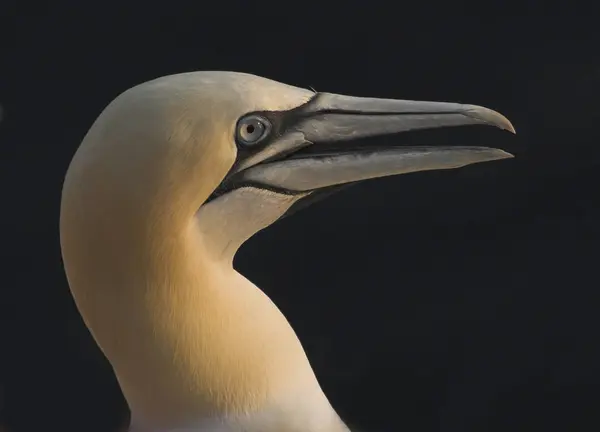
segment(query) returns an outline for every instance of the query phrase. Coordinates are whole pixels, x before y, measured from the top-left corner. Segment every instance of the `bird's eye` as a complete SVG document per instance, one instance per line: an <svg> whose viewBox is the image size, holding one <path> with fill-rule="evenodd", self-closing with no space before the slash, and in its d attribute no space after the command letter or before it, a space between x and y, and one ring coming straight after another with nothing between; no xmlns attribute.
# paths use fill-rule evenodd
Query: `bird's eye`
<svg viewBox="0 0 600 432"><path fill-rule="evenodd" d="M271 126L268 120L262 117L253 115L242 119L238 122L237 133L237 138L239 142L245 145L253 145L263 140L268 134L270 132Z"/></svg>

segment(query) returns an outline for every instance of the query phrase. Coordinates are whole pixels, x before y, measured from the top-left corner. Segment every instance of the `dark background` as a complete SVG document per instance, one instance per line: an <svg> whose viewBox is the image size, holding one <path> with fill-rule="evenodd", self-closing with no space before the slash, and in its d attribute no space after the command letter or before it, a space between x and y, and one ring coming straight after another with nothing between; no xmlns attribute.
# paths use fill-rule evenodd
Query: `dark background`
<svg viewBox="0 0 600 432"><path fill-rule="evenodd" d="M115 431L127 422L127 409L109 366L95 346L74 307L62 269L58 236L58 214L62 179L72 154L94 119L111 99L130 86L162 75L193 70L234 70L254 73L294 85L351 95L465 102L494 108L510 118L518 131L517 137L491 128L465 128L408 134L402 139L422 143L444 140L471 145L496 145L516 153L515 159L444 172L421 173L368 182L347 190L260 233L239 250L235 266L271 296L293 324L332 403L349 425L363 431L594 431L600 426L599 267L600 219L600 54L596 15L578 8L576 16L529 2L483 2L477 7L442 1L424 2L416 15L410 2L371 4L356 2L234 3L62 2L33 7L5 2L1 7L0 98L4 113L0 129L0 389L0 421L10 431Z"/></svg>

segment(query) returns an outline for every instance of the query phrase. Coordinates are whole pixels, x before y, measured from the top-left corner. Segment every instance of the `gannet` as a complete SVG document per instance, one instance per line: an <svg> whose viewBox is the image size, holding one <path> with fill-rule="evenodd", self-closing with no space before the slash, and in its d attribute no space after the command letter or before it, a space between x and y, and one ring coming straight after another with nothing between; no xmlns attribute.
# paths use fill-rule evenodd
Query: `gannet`
<svg viewBox="0 0 600 432"><path fill-rule="evenodd" d="M234 432L339 432L348 430L322 391L301 344L286 318L263 292L233 268L233 257L240 246L252 235L274 223L299 202L339 185L379 177L425 170L446 169L513 156L497 148L444 146L414 147L399 146L391 139L373 142L373 137L391 135L410 130L465 125L490 125L514 132L511 122L497 112L474 105L354 97L310 91L249 74L230 72L193 72L162 77L128 89L108 105L92 125L70 163L63 186L60 219L60 239L65 270L76 305L97 344L111 364L131 411L131 432L203 431Z"/></svg>

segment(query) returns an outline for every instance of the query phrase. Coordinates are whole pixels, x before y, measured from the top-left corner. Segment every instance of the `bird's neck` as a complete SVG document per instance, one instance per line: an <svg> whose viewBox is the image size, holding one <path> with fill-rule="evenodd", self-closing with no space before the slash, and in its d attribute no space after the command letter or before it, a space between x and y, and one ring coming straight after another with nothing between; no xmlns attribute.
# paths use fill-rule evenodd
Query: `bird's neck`
<svg viewBox="0 0 600 432"><path fill-rule="evenodd" d="M193 430L284 432L339 432L344 426L322 392L299 341L286 319L265 294L233 269L230 262L207 259L200 231L191 226L178 232L160 233L157 227L152 238L133 238L135 229L122 230L109 237L96 230L63 235L63 251L69 282L79 309L94 337L112 365L132 412L133 431L138 432L160 432L185 428ZM213 425L222 424L222 430Z"/></svg>
<svg viewBox="0 0 600 432"><path fill-rule="evenodd" d="M153 425L186 428L193 431L214 430L219 423L222 432L245 431L277 432L286 431L332 431L320 427L337 422L337 416L320 388L300 343L286 320L265 295L251 283L233 270L214 269L210 288L203 290L198 282L187 285L196 288L184 293L179 290L178 298L169 297L158 300L162 305L155 313L164 316L151 325L153 331L145 333L151 339L137 345L145 353L137 359L144 364L124 364L122 369L118 365L119 359L112 359L120 383L131 408L134 425L146 428Z"/></svg>

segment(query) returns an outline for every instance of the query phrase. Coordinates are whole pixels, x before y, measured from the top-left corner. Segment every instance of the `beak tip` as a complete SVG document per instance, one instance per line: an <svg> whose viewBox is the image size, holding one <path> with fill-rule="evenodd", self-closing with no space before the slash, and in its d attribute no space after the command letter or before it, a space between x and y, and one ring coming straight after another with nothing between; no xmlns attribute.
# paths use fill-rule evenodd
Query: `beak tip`
<svg viewBox="0 0 600 432"><path fill-rule="evenodd" d="M515 134L516 134L516 131L514 127L511 122L506 119L507 123L506 127L503 129Z"/></svg>
<svg viewBox="0 0 600 432"><path fill-rule="evenodd" d="M514 155L503 150L496 148L488 148L484 147L480 149L478 162L482 162L498 160L509 159L516 157Z"/></svg>
<svg viewBox="0 0 600 432"><path fill-rule="evenodd" d="M516 130L510 121L503 115L493 110L484 107L473 105L468 105L466 110L464 114L465 115L486 124L494 126L512 133L516 135Z"/></svg>

